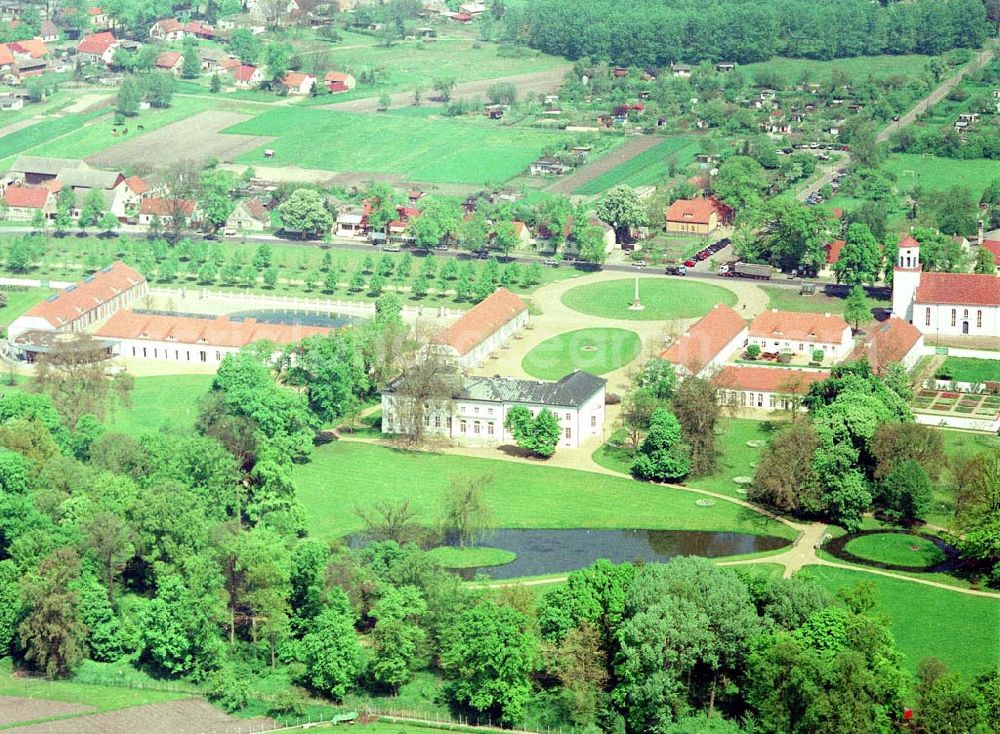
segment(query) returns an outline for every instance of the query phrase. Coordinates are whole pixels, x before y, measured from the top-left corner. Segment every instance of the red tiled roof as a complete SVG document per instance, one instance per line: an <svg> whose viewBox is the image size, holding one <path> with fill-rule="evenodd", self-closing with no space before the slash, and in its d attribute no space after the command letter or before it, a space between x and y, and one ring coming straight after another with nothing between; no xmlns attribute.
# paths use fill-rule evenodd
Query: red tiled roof
<svg viewBox="0 0 1000 734"><path fill-rule="evenodd" d="M149 185L140 177L134 175L124 180L125 185L135 194L140 195L147 193L150 189Z"/></svg>
<svg viewBox="0 0 1000 734"><path fill-rule="evenodd" d="M257 71L257 67L250 65L241 64L234 70L234 77L236 81L249 82L252 80Z"/></svg>
<svg viewBox="0 0 1000 734"><path fill-rule="evenodd" d="M101 15L103 11L100 7L96 6L92 6L87 9L87 13L92 16Z"/></svg>
<svg viewBox="0 0 1000 734"><path fill-rule="evenodd" d="M88 35L83 38L78 45L78 51L84 53L96 55L103 55L116 41L115 36L110 31Z"/></svg>
<svg viewBox="0 0 1000 734"><path fill-rule="evenodd" d="M32 58L37 59L49 55L49 50L41 38L35 38L14 42L10 44L11 50L28 55Z"/></svg>
<svg viewBox="0 0 1000 734"><path fill-rule="evenodd" d="M49 300L41 302L28 311L25 315L43 318L55 328L61 328L83 315L145 281L142 275L119 260L109 267L96 273L91 279L82 281L60 292Z"/></svg>
<svg viewBox="0 0 1000 734"><path fill-rule="evenodd" d="M1000 278L993 275L929 272L922 272L915 296L914 303L1000 306Z"/></svg>
<svg viewBox="0 0 1000 734"><path fill-rule="evenodd" d="M249 199L246 203L246 209L255 219L266 222L269 218L269 212L262 202L256 199Z"/></svg>
<svg viewBox="0 0 1000 734"><path fill-rule="evenodd" d="M156 67L166 69L173 69L183 58L179 52L173 51L163 51L157 58L155 63Z"/></svg>
<svg viewBox="0 0 1000 734"><path fill-rule="evenodd" d="M174 18L167 18L156 21L155 25L164 33L175 33L184 30L184 25Z"/></svg>
<svg viewBox="0 0 1000 734"><path fill-rule="evenodd" d="M454 323L434 338L435 343L453 348L459 356L465 355L484 341L527 308L526 304L516 295L507 289L501 287L486 299L472 308Z"/></svg>
<svg viewBox="0 0 1000 734"><path fill-rule="evenodd" d="M172 215L178 208L185 217L191 217L195 208L195 201L191 200L177 200L176 202L168 199L154 197L145 199L141 202L140 209L140 214L163 217Z"/></svg>
<svg viewBox="0 0 1000 734"><path fill-rule="evenodd" d="M745 390L786 394L798 394L805 393L811 384L829 378L830 372L822 370L800 370L789 368L749 366L730 366L725 367L712 379L712 383L722 389Z"/></svg>
<svg viewBox="0 0 1000 734"><path fill-rule="evenodd" d="M147 339L153 341L165 341L183 344L239 348L255 342L265 340L281 344L293 343L310 336L328 334L329 327L260 323L251 318L240 321L231 321L225 316L213 318L204 318L151 314L142 314L126 309L117 312L94 334L99 337L125 339Z"/></svg>
<svg viewBox="0 0 1000 734"><path fill-rule="evenodd" d="M830 265L836 264L839 260L841 251L845 245L845 241L839 239L831 242L826 245L825 248L827 254L826 263Z"/></svg>
<svg viewBox="0 0 1000 734"><path fill-rule="evenodd" d="M881 374L890 364L902 361L910 351L922 338L922 333L910 323L897 317L892 317L876 327L866 338L864 342L856 346L850 356L851 360L867 359L875 372Z"/></svg>
<svg viewBox="0 0 1000 734"><path fill-rule="evenodd" d="M4 193L4 200L10 207L26 209L43 209L46 204L51 193L48 189L40 187L16 186L9 186Z"/></svg>
<svg viewBox="0 0 1000 734"><path fill-rule="evenodd" d="M325 74L324 80L327 82L341 82L345 83L353 78L352 74L334 71L330 71Z"/></svg>
<svg viewBox="0 0 1000 734"><path fill-rule="evenodd" d="M982 246L992 253L996 265L1000 267L1000 240L983 240Z"/></svg>
<svg viewBox="0 0 1000 734"><path fill-rule="evenodd" d="M771 338L829 343L841 343L845 329L850 328L841 316L822 314L769 310L760 314L751 322L748 336L759 338Z"/></svg>
<svg viewBox="0 0 1000 734"><path fill-rule="evenodd" d="M289 71L286 74L283 80L283 84L288 87L300 87L308 79L314 79L309 75L301 72Z"/></svg>
<svg viewBox="0 0 1000 734"><path fill-rule="evenodd" d="M214 37L216 33L214 28L199 21L190 21L184 25L185 32L206 37Z"/></svg>
<svg viewBox="0 0 1000 734"><path fill-rule="evenodd" d="M666 215L667 221L672 222L694 223L699 224L709 224L711 216L715 211L712 202L704 198L681 199L672 203L668 209Z"/></svg>
<svg viewBox="0 0 1000 734"><path fill-rule="evenodd" d="M662 358L674 364L685 367L691 374L696 374L720 354L722 349L747 328L747 324L739 314L726 305L717 305L705 316L693 325L665 351L661 354Z"/></svg>
<svg viewBox="0 0 1000 734"><path fill-rule="evenodd" d="M330 92L343 92L348 91L348 87L344 82L336 81L326 81L327 87Z"/></svg>
<svg viewBox="0 0 1000 734"><path fill-rule="evenodd" d="M13 64L15 60L13 53L9 47L5 44L0 44L0 66L8 66Z"/></svg>
<svg viewBox="0 0 1000 734"><path fill-rule="evenodd" d="M899 243L898 248L918 247L920 246L918 241L910 235L906 235Z"/></svg>

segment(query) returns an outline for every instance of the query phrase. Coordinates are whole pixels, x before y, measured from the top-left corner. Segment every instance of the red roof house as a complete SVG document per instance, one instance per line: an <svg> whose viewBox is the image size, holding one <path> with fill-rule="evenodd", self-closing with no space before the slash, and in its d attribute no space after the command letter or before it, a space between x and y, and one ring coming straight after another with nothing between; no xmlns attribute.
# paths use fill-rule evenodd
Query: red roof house
<svg viewBox="0 0 1000 734"><path fill-rule="evenodd" d="M180 74L183 66L183 58L182 54L176 51L163 51L157 58L155 62L155 67L160 70L168 71L174 74Z"/></svg>
<svg viewBox="0 0 1000 734"><path fill-rule="evenodd" d="M478 363L499 346L504 339L526 323L527 317L527 305L518 296L502 286L491 295L468 311L452 325L435 336L432 343L444 348L463 365Z"/></svg>
<svg viewBox="0 0 1000 734"><path fill-rule="evenodd" d="M728 353L745 343L748 328L747 323L738 313L729 307L721 304L715 306L709 313L694 324L666 350L661 354L662 358L672 363L685 374L698 376L704 371L721 363Z"/></svg>
<svg viewBox="0 0 1000 734"><path fill-rule="evenodd" d="M10 209L33 210L44 210L49 203L52 193L48 188L25 186L8 186L4 193L3 199Z"/></svg>
<svg viewBox="0 0 1000 734"><path fill-rule="evenodd" d="M995 265L1000 267L1000 240L983 240L982 245L985 248L993 255Z"/></svg>
<svg viewBox="0 0 1000 734"><path fill-rule="evenodd" d="M707 233L713 231L718 225L718 213L715 206L711 200L704 198L697 198L693 199L680 199L672 203L665 212L666 228L667 232L684 232Z"/></svg>
<svg viewBox="0 0 1000 734"><path fill-rule="evenodd" d="M867 359L877 374L883 374L892 363L902 363L906 369L911 369L919 358L923 345L923 334L914 326L902 318L893 317L880 324L868 334L864 342L857 345L850 355L851 360Z"/></svg>
<svg viewBox="0 0 1000 734"><path fill-rule="evenodd" d="M79 54L88 58L88 60L102 60L110 63L112 50L118 46L118 42L114 35L109 31L97 33L85 36L79 43L77 49Z"/></svg>

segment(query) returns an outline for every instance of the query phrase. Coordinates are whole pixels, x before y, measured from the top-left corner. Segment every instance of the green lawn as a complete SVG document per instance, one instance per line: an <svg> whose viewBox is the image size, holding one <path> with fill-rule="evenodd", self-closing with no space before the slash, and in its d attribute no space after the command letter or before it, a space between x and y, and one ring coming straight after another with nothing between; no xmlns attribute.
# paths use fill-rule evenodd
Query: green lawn
<svg viewBox="0 0 1000 734"><path fill-rule="evenodd" d="M1000 660L1000 600L975 596L863 572L811 565L802 570L832 592L865 581L875 584L878 590L879 606L892 622L892 631L899 648L907 657L908 666L913 670L922 658L932 656L939 658L953 670L969 676L984 671Z"/></svg>
<svg viewBox="0 0 1000 734"><path fill-rule="evenodd" d="M720 502L710 508L695 505L698 495L681 490L593 473L522 463L422 452L413 452L344 441L316 448L310 463L295 466L293 477L297 487L297 497L305 509L308 532L322 539L330 539L363 529L363 524L353 511L355 507L366 509L378 502L408 500L418 522L432 526L452 479L491 474L495 479L485 492L498 527L543 528L624 528L729 530L789 538L795 533L789 528L732 504Z"/></svg>
<svg viewBox="0 0 1000 734"><path fill-rule="evenodd" d="M540 379L557 380L575 370L582 370L600 375L613 371L633 361L641 351L640 337L634 332L622 329L606 328L576 330L560 334L544 341L529 352L522 361L522 368L529 374Z"/></svg>
<svg viewBox="0 0 1000 734"><path fill-rule="evenodd" d="M187 430L193 428L197 412L197 400L208 391L213 375L170 375L137 377L132 395L132 408L120 408L106 421L109 429L133 435L157 432L167 426L175 430Z"/></svg>
<svg viewBox="0 0 1000 734"><path fill-rule="evenodd" d="M889 156L882 168L897 175L897 185L901 192L906 193L918 184L925 190L940 191L954 185L960 185L971 189L977 198L989 182L1000 177L1000 161L979 159L965 160L910 154L895 153Z"/></svg>
<svg viewBox="0 0 1000 734"><path fill-rule="evenodd" d="M516 560L516 554L508 550L484 546L467 547L463 548L444 546L431 549L428 553L429 558L434 562L443 567L456 569L503 565Z"/></svg>
<svg viewBox="0 0 1000 734"><path fill-rule="evenodd" d="M63 116L43 119L28 126L0 138L0 159L19 154L37 146L46 146L46 155L56 157L57 153L48 151L60 150L58 144L52 140L82 128L85 122L99 114L106 113L107 109L97 112L82 114L70 114Z"/></svg>
<svg viewBox="0 0 1000 734"><path fill-rule="evenodd" d="M950 379L960 382L971 382L975 383L987 381L1000 381L1000 360L953 357L948 356L939 370L950 375Z"/></svg>
<svg viewBox="0 0 1000 734"><path fill-rule="evenodd" d="M721 287L679 279L641 278L640 283L640 299L645 308L640 311L628 310L634 299L634 279L624 279L595 283L576 287L563 294L562 301L566 306L584 314L607 318L638 320L660 320L701 317L718 304L734 305L737 299L734 293Z"/></svg>
<svg viewBox="0 0 1000 734"><path fill-rule="evenodd" d="M275 150L275 165L295 165L334 171L395 173L414 181L436 183L463 183L476 184L499 183L521 174L543 150L570 138L565 133L513 128L447 119L432 120L385 115L353 114L308 108L280 107L227 129L228 133L275 136L275 140L240 157L242 162L255 163L262 161L262 147Z"/></svg>
<svg viewBox="0 0 1000 734"><path fill-rule="evenodd" d="M828 313L842 315L845 307L845 299L825 295L821 292L811 296L800 295L797 289L772 286L760 286L769 297L769 307L781 310L814 313ZM891 302L868 298L872 307L889 306Z"/></svg>
<svg viewBox="0 0 1000 734"><path fill-rule="evenodd" d="M880 55L837 59L826 61L777 57L767 61L737 66L751 83L757 71L764 69L780 74L787 86L797 84L802 77L803 73L807 73L810 81L821 83L830 79L834 69L839 70L855 81L864 81L871 76L875 78L885 78L893 76L912 77L917 76L932 57L921 55Z"/></svg>
<svg viewBox="0 0 1000 734"><path fill-rule="evenodd" d="M597 177L572 192L576 195L595 195L618 185L625 184L630 186L655 185L667 177L669 161L672 159L679 168L691 162L698 150L698 144L690 137L678 136L672 137Z"/></svg>
<svg viewBox="0 0 1000 734"><path fill-rule="evenodd" d="M0 288L0 292L7 296L6 305L0 308L0 328L4 329L9 326L11 322L35 305L56 292L54 289L44 288L29 288L21 290L12 290Z"/></svg>
<svg viewBox="0 0 1000 734"><path fill-rule="evenodd" d="M851 540L845 545L844 550L853 555L873 562L894 565L926 568L937 565L946 560L946 556L932 541L919 536L902 533L880 533L861 536Z"/></svg>

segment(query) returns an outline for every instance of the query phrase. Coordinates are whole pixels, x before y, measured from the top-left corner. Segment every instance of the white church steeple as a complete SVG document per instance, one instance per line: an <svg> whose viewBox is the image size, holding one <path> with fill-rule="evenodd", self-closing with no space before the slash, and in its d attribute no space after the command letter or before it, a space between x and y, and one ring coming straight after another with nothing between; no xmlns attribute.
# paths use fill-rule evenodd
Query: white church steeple
<svg viewBox="0 0 1000 734"><path fill-rule="evenodd" d="M913 319L913 306L916 290L920 283L922 268L920 262L920 245L912 236L908 235L899 242L896 262L894 267L892 299L893 315L912 323Z"/></svg>

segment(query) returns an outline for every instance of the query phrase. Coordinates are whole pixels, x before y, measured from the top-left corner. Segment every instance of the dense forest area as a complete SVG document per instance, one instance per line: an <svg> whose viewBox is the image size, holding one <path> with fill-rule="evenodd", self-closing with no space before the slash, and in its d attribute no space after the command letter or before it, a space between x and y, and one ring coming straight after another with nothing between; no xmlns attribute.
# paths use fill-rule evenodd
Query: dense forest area
<svg viewBox="0 0 1000 734"><path fill-rule="evenodd" d="M953 48L979 46L988 35L987 10L981 0L917 0L911 3L892 3L886 6L864 0L838 0L820 3L797 0L713 0L704 3L691 0L636 0L627 4L611 0L536 0L527 11L529 45L543 51L573 59L589 57L625 66L665 66L673 62L699 63L703 61L760 62L777 55L827 60L865 55L921 53L938 54Z"/></svg>

